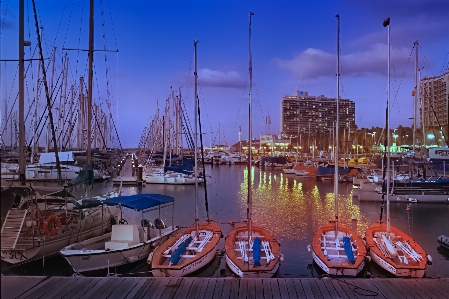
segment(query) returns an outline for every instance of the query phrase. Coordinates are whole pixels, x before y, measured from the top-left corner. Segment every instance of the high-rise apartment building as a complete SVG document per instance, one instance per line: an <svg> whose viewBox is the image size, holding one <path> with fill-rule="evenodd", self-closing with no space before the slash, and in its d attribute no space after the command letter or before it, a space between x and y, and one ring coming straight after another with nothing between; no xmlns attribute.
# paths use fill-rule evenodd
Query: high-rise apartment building
<svg viewBox="0 0 449 299"><path fill-rule="evenodd" d="M309 96L307 92L296 91L296 95L290 96L285 96L281 102L281 133L287 136L298 136L299 132L308 134L321 133L329 133L335 125L336 119L336 99L322 96ZM339 103L340 129L355 127L355 103L349 99L340 99Z"/></svg>
<svg viewBox="0 0 449 299"><path fill-rule="evenodd" d="M439 76L431 77L425 77L420 80L419 93L421 105L421 111L419 119L424 126L425 131L431 133L434 131L440 131L441 128L444 135L449 136L448 128L449 116L449 68L445 73Z"/></svg>

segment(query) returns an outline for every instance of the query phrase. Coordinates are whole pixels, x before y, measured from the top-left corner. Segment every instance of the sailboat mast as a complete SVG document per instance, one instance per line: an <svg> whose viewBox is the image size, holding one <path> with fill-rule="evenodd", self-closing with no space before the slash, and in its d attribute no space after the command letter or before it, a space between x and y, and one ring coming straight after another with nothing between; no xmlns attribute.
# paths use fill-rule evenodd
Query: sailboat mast
<svg viewBox="0 0 449 299"><path fill-rule="evenodd" d="M24 151L25 143L25 134L24 111L24 0L20 0L19 3L19 180L21 185L25 185L25 155Z"/></svg>
<svg viewBox="0 0 449 299"><path fill-rule="evenodd" d="M388 60L387 65L388 69L387 74L388 79L387 96L387 118L386 122L387 122L386 126L387 142L387 173L386 177L387 181L386 185L387 189L386 196L387 194L386 205L387 205L386 212L386 219L387 225L386 230L388 238L390 235L390 205L389 198L391 178L390 163L390 18L386 18L383 23L383 26L386 27L388 26L387 32L388 40Z"/></svg>
<svg viewBox="0 0 449 299"><path fill-rule="evenodd" d="M90 9L89 32L89 39L88 62L88 90L87 113L87 144L86 153L87 159L86 164L91 164L91 136L92 106L93 82L93 55L94 49L93 51L94 39L94 0L90 0Z"/></svg>
<svg viewBox="0 0 449 299"><path fill-rule="evenodd" d="M194 166L195 188L195 214L196 234L198 235L199 228L198 209L198 180L197 159L198 155L197 154L198 148L197 144L198 136L198 115L197 92L197 44L200 40L194 40L194 118L195 122L194 127Z"/></svg>
<svg viewBox="0 0 449 299"><path fill-rule="evenodd" d="M337 19L337 87L336 110L336 143L334 155L335 166L334 175L334 196L335 228L335 236L337 239L338 233L338 173L339 151L339 144L338 140L339 132L339 100L340 70L340 18L338 14L334 15Z"/></svg>
<svg viewBox="0 0 449 299"><path fill-rule="evenodd" d="M417 108L417 103L419 102L418 83L418 41L414 41L415 52L415 56L414 77L414 91L413 112L413 145L415 145L416 139L417 114L416 112ZM423 145L425 149L426 144L426 140L427 139L423 138ZM413 151L415 152L415 147L413 147Z"/></svg>
<svg viewBox="0 0 449 299"><path fill-rule="evenodd" d="M251 186L252 176L251 172L252 168L252 41L251 39L252 35L251 26L252 16L255 14L252 12L250 12L249 19L249 74L250 78L249 99L249 139L248 162L248 200L247 204L248 204L247 210L248 232L248 247L249 249L252 233L252 197Z"/></svg>

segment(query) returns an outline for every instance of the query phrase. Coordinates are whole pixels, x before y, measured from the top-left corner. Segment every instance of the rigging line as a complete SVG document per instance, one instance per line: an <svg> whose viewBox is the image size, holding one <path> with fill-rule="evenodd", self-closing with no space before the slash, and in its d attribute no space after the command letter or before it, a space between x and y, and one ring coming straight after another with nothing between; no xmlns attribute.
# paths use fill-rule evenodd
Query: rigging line
<svg viewBox="0 0 449 299"><path fill-rule="evenodd" d="M439 128L442 128L442 126L441 126L432 103L430 103L430 108L431 106L432 111L437 122ZM449 146L449 143L447 138L446 140L446 135L445 137L443 133L442 135L447 146ZM435 136L437 136L437 132L435 130L435 126L431 126L431 128ZM437 141L437 145L438 145L438 141L436 140Z"/></svg>
<svg viewBox="0 0 449 299"><path fill-rule="evenodd" d="M2 32L5 26L6 21L7 19L6 15L8 12L9 6L8 8L10 1L7 1L7 4L5 9L5 13L3 17L3 21L1 25L1 28L0 33ZM0 3L1 5L1 0ZM0 12L1 14L1 10Z"/></svg>
<svg viewBox="0 0 449 299"><path fill-rule="evenodd" d="M447 69L448 68L449 70L449 63L448 59L449 55L449 50L448 52L445 59L443 63L443 66L441 71L440 74L443 74L444 70L445 72L446 66L446 61L448 61Z"/></svg>
<svg viewBox="0 0 449 299"><path fill-rule="evenodd" d="M110 18L110 22L112 27L113 34L116 46L117 50L118 49L118 45L116 36L114 24L113 22L111 8L110 3L108 0L108 5Z"/></svg>
<svg viewBox="0 0 449 299"><path fill-rule="evenodd" d="M49 107L48 112L48 116L49 116L52 135L53 144L55 152L56 164L58 176L58 180L61 184L62 182L62 178L60 164L56 140L55 131L53 120L53 117L51 109L51 100L49 94L48 86L46 80L46 71L44 67L42 67L44 85L45 87L47 102L47 106ZM33 4L34 15L37 37L38 37L39 55L42 62L43 60L43 56L42 47L40 39L39 27L37 14L36 9L35 0L32 0Z"/></svg>
<svg viewBox="0 0 449 299"><path fill-rule="evenodd" d="M206 179L207 177L205 172L204 155L203 136L202 131L201 120L200 105L200 101L198 97L196 98L198 105L197 104L198 109L197 114L198 112L198 119L200 136L201 156L203 171L203 177L204 183L203 181L205 196L205 206L206 210L207 220L210 221L209 212L209 207L207 193ZM198 174L195 174L195 178L197 181L198 177ZM195 157L196 160L199 157Z"/></svg>
<svg viewBox="0 0 449 299"><path fill-rule="evenodd" d="M234 133L237 129L239 119L240 115L241 109L244 99L246 88L248 81L248 79L247 79L249 75L246 78L246 80L243 88L241 97L240 101L239 110L238 108L237 118L235 122L235 126L233 131ZM240 137L241 139L241 136Z"/></svg>
<svg viewBox="0 0 449 299"><path fill-rule="evenodd" d="M397 99L397 96L403 80L405 76L408 65L411 59L412 53L413 55L413 51L415 47L414 45L412 48L406 64L406 66L403 73L401 78L399 82L399 84L396 90L396 92L394 96L393 100L396 101L396 105L397 103L400 108L399 103ZM400 113L400 110L399 111Z"/></svg>
<svg viewBox="0 0 449 299"><path fill-rule="evenodd" d="M430 73L433 73L430 64L427 59L422 48L421 44L418 44L420 50L419 53L422 57L423 58L425 63L427 66L427 67L430 71Z"/></svg>
<svg viewBox="0 0 449 299"><path fill-rule="evenodd" d="M82 32L82 28L81 24L83 24L84 5L84 0L82 1L81 10L80 26L79 29L78 42L77 49L79 49L80 49L81 39ZM79 50L77 52L76 60L75 73L75 78L78 78L78 68L79 64L80 56L81 51ZM86 70L85 71L86 73Z"/></svg>
<svg viewBox="0 0 449 299"><path fill-rule="evenodd" d="M73 0L72 5L69 15L66 29L63 41L62 48L64 48L66 44L67 37L70 25L75 2ZM67 1L69 0L65 0Z"/></svg>

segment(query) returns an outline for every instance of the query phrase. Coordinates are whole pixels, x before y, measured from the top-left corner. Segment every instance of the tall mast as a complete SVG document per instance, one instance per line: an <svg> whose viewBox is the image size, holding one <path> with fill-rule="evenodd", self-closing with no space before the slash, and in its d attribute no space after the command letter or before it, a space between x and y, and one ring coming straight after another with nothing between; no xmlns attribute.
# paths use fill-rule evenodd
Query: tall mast
<svg viewBox="0 0 449 299"><path fill-rule="evenodd" d="M386 213L386 219L387 223L386 232L389 239L390 233L390 207L389 198L391 178L390 163L390 18L386 18L383 23L383 26L386 27L388 26L387 30L388 42L388 60L387 65L388 69L387 74L388 83L387 92L387 118L386 122L387 122L386 126L387 142L387 167L386 165L387 172L386 177L387 181L386 185L387 189L386 193L387 197L386 204L387 204Z"/></svg>
<svg viewBox="0 0 449 299"><path fill-rule="evenodd" d="M200 40L194 40L194 118L195 122L194 127L194 166L195 188L195 213L196 235L198 236L199 227L198 210L198 181L197 160L197 156L198 158L197 152L198 148L197 144L198 136L198 114L197 91L197 44Z"/></svg>
<svg viewBox="0 0 449 299"><path fill-rule="evenodd" d="M24 153L25 141L25 134L24 111L24 0L20 0L19 3L19 180L21 185L25 185L25 157Z"/></svg>
<svg viewBox="0 0 449 299"><path fill-rule="evenodd" d="M93 55L94 49L93 51L94 39L94 0L90 0L90 8L89 31L89 39L88 62L88 95L87 106L87 147L86 151L87 159L86 164L91 164L91 137L92 107L93 82Z"/></svg>
<svg viewBox="0 0 449 299"><path fill-rule="evenodd" d="M249 99L249 140L248 163L248 196L247 218L248 224L248 248L249 250L252 233L252 197L251 186L252 176L251 172L252 168L252 41L251 39L252 35L251 26L252 16L255 14L252 12L250 12L249 17L249 74L250 78Z"/></svg>
<svg viewBox="0 0 449 299"><path fill-rule="evenodd" d="M417 122L416 117L417 119L416 108L417 104L419 100L418 89L418 78L417 80L418 74L418 41L414 41L415 53L415 63L414 84L414 91L413 112L413 151L415 151L416 133L416 128ZM424 138L423 142L424 148L425 146L425 140Z"/></svg>
<svg viewBox="0 0 449 299"><path fill-rule="evenodd" d="M339 124L339 100L340 70L340 18L338 14L334 15L337 19L337 87L336 110L336 134L337 138L336 139L336 143L334 155L334 161L335 166L334 175L334 197L335 227L335 239L338 235L338 172L339 152L338 148Z"/></svg>

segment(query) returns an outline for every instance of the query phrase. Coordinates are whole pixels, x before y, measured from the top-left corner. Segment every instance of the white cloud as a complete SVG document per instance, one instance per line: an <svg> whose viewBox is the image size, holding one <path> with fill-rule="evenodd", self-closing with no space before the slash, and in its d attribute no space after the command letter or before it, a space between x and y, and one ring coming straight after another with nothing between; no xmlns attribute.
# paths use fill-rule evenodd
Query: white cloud
<svg viewBox="0 0 449 299"><path fill-rule="evenodd" d="M244 86L245 82L238 72L234 71L218 71L205 68L198 71L198 80L200 84L204 86L217 87L227 87L240 88Z"/></svg>
<svg viewBox="0 0 449 299"><path fill-rule="evenodd" d="M298 78L305 79L314 79L319 77L336 76L337 58L335 54L328 53L318 49L309 48L291 60L283 60L276 58L275 61L279 68L288 70L295 74ZM386 74L387 70L387 45L380 43L376 43L369 50L362 52L357 52L341 56L340 64L341 68L341 74L348 76L359 76L367 74ZM391 61L394 65L396 69L403 69L406 65L411 53L411 49L405 47L391 50Z"/></svg>

